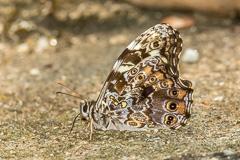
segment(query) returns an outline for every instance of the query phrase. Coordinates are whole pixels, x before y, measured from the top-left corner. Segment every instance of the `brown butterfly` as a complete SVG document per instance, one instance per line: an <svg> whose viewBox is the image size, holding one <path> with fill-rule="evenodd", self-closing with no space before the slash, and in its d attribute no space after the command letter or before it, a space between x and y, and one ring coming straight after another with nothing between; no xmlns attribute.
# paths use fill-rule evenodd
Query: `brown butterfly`
<svg viewBox="0 0 240 160"><path fill-rule="evenodd" d="M87 119L90 120L90 128L91 130L90 139L92 139L93 128L105 130L132 130L136 131L153 129L168 128L175 129L186 124L187 119L190 117L190 108L193 101L192 98L193 91L191 82L187 80L184 80L179 77L179 57L182 50L182 40L178 31L174 30L170 25L162 23L154 26L149 29L136 38L123 52L117 60L105 83L97 100L98 101L85 101L80 104L80 114Z"/></svg>

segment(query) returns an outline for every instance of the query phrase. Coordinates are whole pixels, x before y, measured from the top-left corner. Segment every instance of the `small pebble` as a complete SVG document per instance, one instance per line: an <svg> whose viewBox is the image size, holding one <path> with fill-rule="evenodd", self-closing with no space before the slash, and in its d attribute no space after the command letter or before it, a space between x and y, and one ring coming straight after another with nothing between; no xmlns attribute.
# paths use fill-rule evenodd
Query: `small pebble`
<svg viewBox="0 0 240 160"><path fill-rule="evenodd" d="M219 86L223 86L224 84L224 82L220 82L219 85Z"/></svg>
<svg viewBox="0 0 240 160"><path fill-rule="evenodd" d="M51 38L50 41L50 45L54 47L56 46L58 42L56 38Z"/></svg>
<svg viewBox="0 0 240 160"><path fill-rule="evenodd" d="M21 43L23 44L18 45L17 50L18 53L21 53L26 54L30 52L30 47L25 43Z"/></svg>
<svg viewBox="0 0 240 160"><path fill-rule="evenodd" d="M64 75L62 75L61 78L62 81L64 81L68 78Z"/></svg>
<svg viewBox="0 0 240 160"><path fill-rule="evenodd" d="M120 159L124 160L128 160L129 158L130 157L124 156Z"/></svg>
<svg viewBox="0 0 240 160"><path fill-rule="evenodd" d="M49 47L49 43L47 38L45 37L40 37L37 42L36 51L37 52L41 52L45 50Z"/></svg>
<svg viewBox="0 0 240 160"><path fill-rule="evenodd" d="M65 152L66 157L67 156L70 156L72 154L69 152Z"/></svg>
<svg viewBox="0 0 240 160"><path fill-rule="evenodd" d="M194 63L198 61L199 59L199 54L197 50L191 49L189 48L185 50L182 56L182 58L183 62L190 63Z"/></svg>
<svg viewBox="0 0 240 160"><path fill-rule="evenodd" d="M21 107L23 105L23 101L19 100L18 103Z"/></svg>
<svg viewBox="0 0 240 160"><path fill-rule="evenodd" d="M207 101L207 100L203 102L203 104L209 106L210 105L210 101Z"/></svg>
<svg viewBox="0 0 240 160"><path fill-rule="evenodd" d="M162 23L167 23L171 25L172 27L177 29L189 27L193 26L195 24L195 20L191 17L185 16L171 16L164 18L162 21Z"/></svg>
<svg viewBox="0 0 240 160"><path fill-rule="evenodd" d="M23 29L27 31L31 31L34 26L33 24L27 21L23 20L21 22L20 20L19 27L21 29Z"/></svg>
<svg viewBox="0 0 240 160"><path fill-rule="evenodd" d="M223 151L224 155L229 156L234 154L234 152L230 150L225 150Z"/></svg>
<svg viewBox="0 0 240 160"><path fill-rule="evenodd" d="M40 73L39 69L35 68L31 69L29 73L30 73L30 75L36 76L40 74Z"/></svg>
<svg viewBox="0 0 240 160"><path fill-rule="evenodd" d="M3 108L10 108L10 106L6 104L5 105L4 103Z"/></svg>
<svg viewBox="0 0 240 160"><path fill-rule="evenodd" d="M150 134L146 134L147 138L148 137L152 136Z"/></svg>
<svg viewBox="0 0 240 160"><path fill-rule="evenodd" d="M222 101L224 97L222 96L217 96L219 97L215 97L214 100L217 101Z"/></svg>

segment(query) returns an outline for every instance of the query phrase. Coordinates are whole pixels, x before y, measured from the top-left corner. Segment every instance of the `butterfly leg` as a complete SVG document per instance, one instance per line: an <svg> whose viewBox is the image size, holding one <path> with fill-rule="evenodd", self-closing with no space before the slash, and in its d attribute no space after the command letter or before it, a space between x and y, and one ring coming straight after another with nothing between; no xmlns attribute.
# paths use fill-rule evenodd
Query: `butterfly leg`
<svg viewBox="0 0 240 160"><path fill-rule="evenodd" d="M92 117L89 124L90 126L90 142L92 140L93 128L93 119Z"/></svg>
<svg viewBox="0 0 240 160"><path fill-rule="evenodd" d="M119 126L110 118L109 121L109 126L111 122L112 122L114 126L118 129L119 132L125 136L127 136L122 132L121 131L121 130Z"/></svg>
<svg viewBox="0 0 240 160"><path fill-rule="evenodd" d="M118 125L113 121L111 120L113 119L109 119L109 124L112 122L117 129L121 132L121 131Z"/></svg>
<svg viewBox="0 0 240 160"><path fill-rule="evenodd" d="M69 134L72 132L74 125L78 117L81 113L78 113L76 117L75 117L73 122L72 125L71 129L70 130Z"/></svg>
<svg viewBox="0 0 240 160"><path fill-rule="evenodd" d="M87 128L91 127L90 126L90 122L89 121L86 127Z"/></svg>

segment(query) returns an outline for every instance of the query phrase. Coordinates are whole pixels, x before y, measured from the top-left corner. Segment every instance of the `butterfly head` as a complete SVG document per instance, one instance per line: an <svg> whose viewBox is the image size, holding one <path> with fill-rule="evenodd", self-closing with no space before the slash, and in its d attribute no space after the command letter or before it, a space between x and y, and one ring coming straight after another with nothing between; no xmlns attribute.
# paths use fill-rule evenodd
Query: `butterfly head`
<svg viewBox="0 0 240 160"><path fill-rule="evenodd" d="M80 103L80 112L84 119L88 120L90 115L91 109L94 103L94 101L85 101L82 103Z"/></svg>

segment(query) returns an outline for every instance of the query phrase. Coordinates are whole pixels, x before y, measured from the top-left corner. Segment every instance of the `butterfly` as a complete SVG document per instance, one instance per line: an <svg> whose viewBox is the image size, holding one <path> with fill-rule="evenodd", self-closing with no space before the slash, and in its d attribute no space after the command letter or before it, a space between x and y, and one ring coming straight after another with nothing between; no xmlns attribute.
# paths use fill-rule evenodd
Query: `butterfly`
<svg viewBox="0 0 240 160"><path fill-rule="evenodd" d="M104 130L127 130L136 131L165 128L176 129L186 124L187 119L190 117L191 110L190 110L193 100L192 96L193 94L192 83L179 77L179 59L182 48L182 40L178 31L174 29L169 25L165 23L161 23L150 28L144 32L131 43L127 47L119 57L115 63L96 101L85 101L80 104L80 113L85 119L89 120L90 128L90 141L92 138L93 128Z"/></svg>

